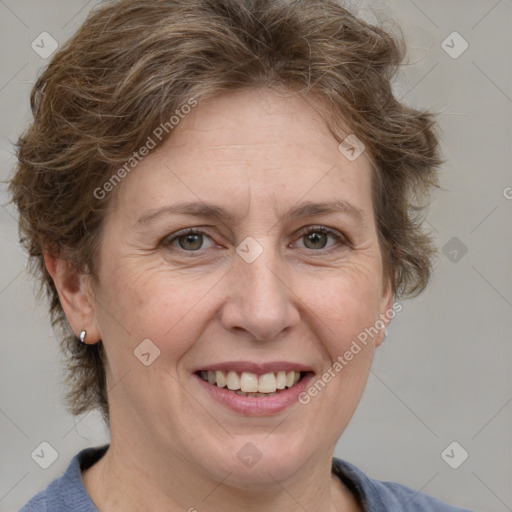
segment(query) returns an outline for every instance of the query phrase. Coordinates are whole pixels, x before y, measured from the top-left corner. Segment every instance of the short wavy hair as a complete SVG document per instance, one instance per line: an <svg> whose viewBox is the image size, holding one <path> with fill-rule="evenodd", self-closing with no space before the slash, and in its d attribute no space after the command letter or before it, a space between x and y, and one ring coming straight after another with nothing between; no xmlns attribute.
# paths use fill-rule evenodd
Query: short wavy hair
<svg viewBox="0 0 512 512"><path fill-rule="evenodd" d="M106 4L92 11L77 32L58 50L33 87L30 98L33 120L16 143L18 162L9 187L19 213L20 240L28 252L32 271L41 281L41 291L47 292L52 323L60 338L67 369L66 406L73 415L99 408L108 424L108 403L103 344L83 345L72 332L59 301L57 290L44 264L44 252L66 258L79 270L96 276L98 244L103 219L108 212L109 198L95 193L147 141L147 136L190 100L200 101L231 91L260 87L283 89L309 97L324 108L325 121L338 141L342 141L339 128L346 125L365 145L372 159L372 197L385 277L390 278L396 298L419 295L429 281L435 249L429 234L423 231L424 205L420 204L433 187L438 187L437 167L440 163L434 114L405 105L392 95L392 82L407 52L400 31L388 31L359 19L335 0L123 0ZM173 134L168 129L161 142Z"/></svg>

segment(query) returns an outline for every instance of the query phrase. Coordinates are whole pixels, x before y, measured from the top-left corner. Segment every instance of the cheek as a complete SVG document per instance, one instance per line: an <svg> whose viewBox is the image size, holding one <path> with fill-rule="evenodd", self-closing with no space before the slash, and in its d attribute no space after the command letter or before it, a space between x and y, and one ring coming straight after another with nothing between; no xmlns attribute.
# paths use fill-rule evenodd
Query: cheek
<svg viewBox="0 0 512 512"><path fill-rule="evenodd" d="M362 332L374 325L380 314L381 277L378 271L378 266L369 264L348 266L321 280L307 279L300 285L301 291L297 294L302 297L302 303L320 332L319 339L322 339L332 355L333 350L338 355Z"/></svg>
<svg viewBox="0 0 512 512"><path fill-rule="evenodd" d="M117 356L122 356L126 365L126 357L133 356L133 351L144 339L150 339L160 348L161 352L171 358L177 359L187 350L204 327L205 305L202 300L215 286L219 278L209 275L186 277L166 269L129 265L121 267L106 269L104 282L98 302L109 306L109 311L99 307L100 327L103 337L110 342L107 351L116 352L111 360L116 361ZM125 357L119 352L124 352Z"/></svg>
<svg viewBox="0 0 512 512"><path fill-rule="evenodd" d="M310 282L307 304L310 312L308 322L314 329L314 335L323 354L323 368L302 396L301 400L315 418L324 418L325 424L330 426L333 440L337 439L352 416L359 402L367 381L375 349L373 339L375 332L371 330L379 316L379 274L371 272L361 272L354 270L333 277L315 285Z"/></svg>

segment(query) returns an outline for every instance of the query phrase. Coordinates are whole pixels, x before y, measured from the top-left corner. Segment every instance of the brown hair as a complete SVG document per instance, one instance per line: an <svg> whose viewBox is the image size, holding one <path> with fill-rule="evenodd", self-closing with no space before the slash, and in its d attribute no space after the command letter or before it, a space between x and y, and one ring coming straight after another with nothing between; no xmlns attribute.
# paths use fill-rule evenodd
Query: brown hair
<svg viewBox="0 0 512 512"><path fill-rule="evenodd" d="M92 345L81 344L69 326L59 301L57 291L44 263L43 252L61 255L82 271L96 275L97 243L110 198L98 196L97 190L145 144L149 135L192 98L198 102L225 92L254 87L284 88L315 98L330 115L326 122L337 139L341 140L336 127L347 125L368 148L374 163L372 190L385 273L390 277L396 297L415 296L423 290L429 279L434 251L429 236L422 231L419 201L437 183L438 143L430 113L409 108L392 95L391 82L405 54L403 39L355 17L335 0L124 0L94 9L77 32L55 55L35 84L30 97L34 120L17 142L18 166L9 186L18 209L21 239L31 258L32 268L49 296L52 324L59 330L68 370L67 406L74 415L99 407L108 422L108 403L102 342ZM162 142L172 132L163 133Z"/></svg>

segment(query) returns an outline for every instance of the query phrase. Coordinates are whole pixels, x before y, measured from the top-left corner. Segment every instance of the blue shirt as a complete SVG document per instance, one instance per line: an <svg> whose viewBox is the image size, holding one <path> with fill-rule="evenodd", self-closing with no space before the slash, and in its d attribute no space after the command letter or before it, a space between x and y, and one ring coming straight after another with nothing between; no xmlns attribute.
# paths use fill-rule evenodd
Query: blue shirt
<svg viewBox="0 0 512 512"><path fill-rule="evenodd" d="M333 471L354 494L359 500L364 512L471 512L471 511L449 505L437 499L396 483L378 481L370 478L353 465L342 460L333 458ZM32 498L19 512L98 512L86 491L81 476L81 470L90 467L104 455L108 448L108 445L98 448L88 448L81 451L73 458L64 474L50 483L47 488Z"/></svg>

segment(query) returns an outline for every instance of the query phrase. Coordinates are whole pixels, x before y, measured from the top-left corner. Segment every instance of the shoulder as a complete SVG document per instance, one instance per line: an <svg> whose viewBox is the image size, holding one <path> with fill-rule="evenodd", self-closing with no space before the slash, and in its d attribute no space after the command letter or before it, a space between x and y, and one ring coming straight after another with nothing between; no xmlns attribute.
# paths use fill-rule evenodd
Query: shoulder
<svg viewBox="0 0 512 512"><path fill-rule="evenodd" d="M469 510L453 506L433 497L397 483L374 480L353 465L340 459L333 458L333 471L352 489L355 494L359 496L364 507L364 512L389 512L399 510L411 512L472 512Z"/></svg>
<svg viewBox="0 0 512 512"><path fill-rule="evenodd" d="M81 476L81 470L92 465L101 458L108 448L108 445L97 448L88 448L83 450L74 456L70 462L64 474L50 482L46 489L37 494L18 511L20 512L69 512L71 509L74 512L97 512L85 489Z"/></svg>
<svg viewBox="0 0 512 512"><path fill-rule="evenodd" d="M47 507L47 503L46 496L47 490L44 490L35 495L32 499L21 508L19 512L47 512L48 508Z"/></svg>

